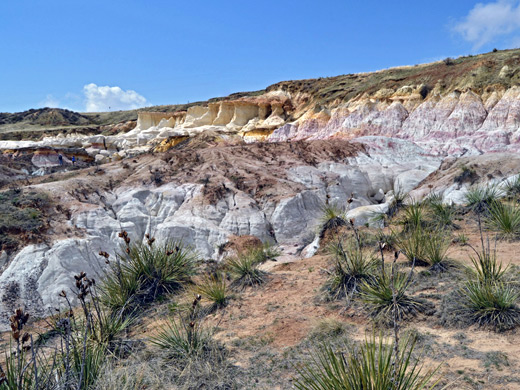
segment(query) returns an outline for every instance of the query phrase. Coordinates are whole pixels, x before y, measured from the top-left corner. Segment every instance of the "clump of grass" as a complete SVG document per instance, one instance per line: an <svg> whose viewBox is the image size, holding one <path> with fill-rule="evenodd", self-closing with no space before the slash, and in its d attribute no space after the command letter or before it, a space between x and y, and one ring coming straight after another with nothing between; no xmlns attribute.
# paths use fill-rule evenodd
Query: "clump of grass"
<svg viewBox="0 0 520 390"><path fill-rule="evenodd" d="M195 254L179 242L168 241L162 244L156 245L150 237L147 244L130 244L130 239L123 234L126 245L122 254L118 255L115 261L109 261L110 268L101 287L103 302L113 310L131 312L141 306L151 302L165 294L174 292L184 285L190 282L196 270L195 266L196 258Z"/></svg>
<svg viewBox="0 0 520 390"><path fill-rule="evenodd" d="M501 282L483 282L479 280L469 280L464 285L461 292L465 298L464 306L469 313L473 320L481 326L491 326L499 331L512 329L520 324L520 310L516 304L520 295L512 286L507 283Z"/></svg>
<svg viewBox="0 0 520 390"><path fill-rule="evenodd" d="M469 189L465 195L465 202L467 206L479 214L487 213L492 204L498 201L503 194L501 190L495 185L491 185L489 186L479 186Z"/></svg>
<svg viewBox="0 0 520 390"><path fill-rule="evenodd" d="M202 298L210 302L211 306L210 311L213 311L219 308L223 308L228 304L230 297L226 280L223 274L218 273L214 275L208 276L210 275L205 276L196 286L194 290L196 294L200 294Z"/></svg>
<svg viewBox="0 0 520 390"><path fill-rule="evenodd" d="M374 335L364 341L359 348L350 347L343 351L335 351L331 346L322 345L313 352L311 362L297 369L299 376L295 382L295 387L300 390L334 390L339 389L350 390L369 389L420 390L433 389L438 382L432 380L438 369L429 370L423 373L423 367L419 365L419 360L413 359L416 340L409 337L401 342L399 347L380 336L378 341Z"/></svg>
<svg viewBox="0 0 520 390"><path fill-rule="evenodd" d="M328 246L327 250L333 261L334 266L329 276L326 286L328 293L332 299L337 299L345 297L350 293L358 293L362 281L368 281L373 280L378 266L377 259L361 247L358 242L352 239L346 240L339 239Z"/></svg>
<svg viewBox="0 0 520 390"><path fill-rule="evenodd" d="M489 215L485 222L488 228L499 232L504 237L510 238L520 235L520 207L516 204L505 203L498 201L491 203L489 210Z"/></svg>
<svg viewBox="0 0 520 390"><path fill-rule="evenodd" d="M442 231L428 232L425 238L424 243L423 253L424 259L430 266L430 270L435 271L445 271L447 268L447 252L450 245L450 241L448 235Z"/></svg>
<svg viewBox="0 0 520 390"><path fill-rule="evenodd" d="M389 323L395 314L396 320L400 321L410 316L414 316L423 309L422 303L418 300L408 295L406 291L410 282L410 276L401 272L394 272L393 275L390 273L384 273L380 275L371 283L363 282L361 288L360 297L368 309L371 316L377 320L380 320L385 323ZM395 305L394 302L394 290L395 292Z"/></svg>
<svg viewBox="0 0 520 390"><path fill-rule="evenodd" d="M234 278L233 282L231 283L231 287L238 289L242 289L248 286L252 286L259 285L265 282L267 273L258 268L258 260L254 253L247 253L228 259L226 263L226 267Z"/></svg>
<svg viewBox="0 0 520 390"><path fill-rule="evenodd" d="M324 339L341 336L347 332L347 327L346 323L335 318L325 318L318 321L314 326L310 333L310 338L315 339Z"/></svg>

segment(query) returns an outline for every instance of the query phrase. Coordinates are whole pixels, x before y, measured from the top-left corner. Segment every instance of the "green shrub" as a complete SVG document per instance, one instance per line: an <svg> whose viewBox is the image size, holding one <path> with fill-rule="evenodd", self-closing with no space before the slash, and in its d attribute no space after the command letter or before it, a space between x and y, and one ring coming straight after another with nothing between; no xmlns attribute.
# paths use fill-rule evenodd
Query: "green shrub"
<svg viewBox="0 0 520 390"><path fill-rule="evenodd" d="M453 220L455 213L453 206L444 204L444 200L442 195L438 194L431 194L427 199L426 203L434 219L433 224L434 227L443 229L445 228L449 228L453 226Z"/></svg>
<svg viewBox="0 0 520 390"><path fill-rule="evenodd" d="M503 203L499 201L491 203L489 210L489 216L485 221L488 228L500 232L501 235L505 237L512 237L520 234L520 206L515 204Z"/></svg>
<svg viewBox="0 0 520 390"><path fill-rule="evenodd" d="M261 264L269 260L276 261L276 258L280 256L281 254L277 247L266 241L261 247L254 248L245 254L247 256L253 256L255 264Z"/></svg>
<svg viewBox="0 0 520 390"><path fill-rule="evenodd" d="M226 267L232 275L234 279L230 287L241 289L245 288L247 286L253 286L261 284L265 281L266 276L266 272L262 271L258 268L258 264L257 257L253 254L248 253L228 259L226 263Z"/></svg>
<svg viewBox="0 0 520 390"><path fill-rule="evenodd" d="M128 245L125 251L117 256L116 260L110 262L110 268L101 287L103 302L115 311L131 312L140 306L151 302L167 293L172 293L190 281L196 270L195 266L196 258L195 254L179 242L169 241L157 246L150 240L148 244L136 244Z"/></svg>
<svg viewBox="0 0 520 390"><path fill-rule="evenodd" d="M422 374L423 368L419 365L419 361L414 359L415 340L410 338L405 339L399 346L397 355L393 344L380 336L378 340L373 336L364 341L359 348L349 348L345 351L336 351L327 345L322 345L316 349L312 356L312 360L301 368L297 367L298 377L295 382L295 387L300 390L389 390L420 390L433 389L438 381L434 382L433 377L438 369L429 370Z"/></svg>
<svg viewBox="0 0 520 390"><path fill-rule="evenodd" d="M166 325L160 328L159 332L149 340L150 342L166 352L167 358L178 361L188 360L201 356L210 348L212 341L210 334L204 328L199 321L195 321L189 322L181 319L177 320L171 318Z"/></svg>
<svg viewBox="0 0 520 390"><path fill-rule="evenodd" d="M488 240L487 248L484 246L480 252L471 247L475 253L475 256L469 256L474 268L467 268L468 272L471 278L483 283L492 283L505 281L504 279L509 269L509 266L504 267L501 262L498 261L496 257L496 251L490 249Z"/></svg>
<svg viewBox="0 0 520 390"><path fill-rule="evenodd" d="M447 266L446 257L448 249L450 245L450 241L449 236L442 231L435 231L433 232L427 233L424 242L423 255L424 259L429 265L431 270L436 271L442 271L446 270Z"/></svg>
<svg viewBox="0 0 520 390"><path fill-rule="evenodd" d="M505 184L505 191L507 196L511 199L518 199L520 196L520 174L519 174L514 177L507 180Z"/></svg>
<svg viewBox="0 0 520 390"><path fill-rule="evenodd" d="M409 276L401 272L395 272L393 279L390 273L386 273L379 276L372 283L362 282L360 297L367 307L371 316L378 320L388 323L393 319L393 289L395 289L396 295L396 317L399 322L408 316L415 315L423 309L422 303L418 300L409 296L406 292L409 282Z"/></svg>
<svg viewBox="0 0 520 390"><path fill-rule="evenodd" d="M227 304L230 298L224 274L217 274L212 276L206 276L196 285L195 289L195 293L199 294L206 300L210 302L212 306L211 311L216 310L214 309L225 307Z"/></svg>
<svg viewBox="0 0 520 390"><path fill-rule="evenodd" d="M369 281L373 280L378 267L377 259L366 251L359 247L358 243L352 239L348 240L334 242L328 246L327 250L333 261L334 267L330 274L326 284L326 288L330 296L334 299L342 298L353 292L358 292L362 281Z"/></svg>
<svg viewBox="0 0 520 390"><path fill-rule="evenodd" d="M323 237L326 231L332 229L336 229L342 226L346 226L347 224L344 211L339 205L335 204L326 204L321 207L322 215L320 221L320 237Z"/></svg>
<svg viewBox="0 0 520 390"><path fill-rule="evenodd" d="M418 228L422 228L425 224L425 219L424 204L416 202L412 202L412 203L406 206L402 217L400 221L399 221L405 231L412 231Z"/></svg>
<svg viewBox="0 0 520 390"><path fill-rule="evenodd" d="M465 299L464 306L474 320L481 326L486 325L491 326L497 330L506 330L511 329L520 324L520 311L516 304L520 295L513 287L506 283L502 282L482 282L478 280L470 280L465 283L461 292Z"/></svg>
<svg viewBox="0 0 520 390"><path fill-rule="evenodd" d="M477 186L469 189L465 195L465 204L479 214L485 213L488 211L492 204L499 200L499 198L503 195L501 190L495 185L489 186Z"/></svg>

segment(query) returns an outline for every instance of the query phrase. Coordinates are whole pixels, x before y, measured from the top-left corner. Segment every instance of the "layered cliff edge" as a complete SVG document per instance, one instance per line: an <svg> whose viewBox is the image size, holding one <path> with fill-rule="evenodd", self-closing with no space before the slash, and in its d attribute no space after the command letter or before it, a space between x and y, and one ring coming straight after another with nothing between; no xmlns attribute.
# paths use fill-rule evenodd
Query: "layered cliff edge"
<svg viewBox="0 0 520 390"><path fill-rule="evenodd" d="M105 162L143 151L153 150L164 151L189 137L207 131L241 135L246 141L265 140L274 142L291 140L341 138L354 139L361 136L381 136L407 139L438 155L478 154L490 151L517 151L520 140L520 50L507 50L420 65L399 67L370 73L354 74L325 78L282 82L269 86L263 91L233 94L227 97L187 105L163 106L125 112L88 114L59 113L52 110L28 115L3 114L7 126L16 126L16 118L31 124L30 118L42 125L52 119L54 124L63 123L69 118L71 122L67 129L37 141L16 141L8 140L0 141L0 149L9 150L21 148L56 147L83 148L96 162ZM86 126L90 126L89 135L79 134Z"/></svg>

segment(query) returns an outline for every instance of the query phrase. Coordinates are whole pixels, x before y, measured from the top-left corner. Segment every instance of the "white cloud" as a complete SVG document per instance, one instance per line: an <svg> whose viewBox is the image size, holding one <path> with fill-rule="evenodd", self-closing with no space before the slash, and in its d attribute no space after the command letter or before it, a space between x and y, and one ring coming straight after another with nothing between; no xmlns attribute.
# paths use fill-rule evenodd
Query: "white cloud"
<svg viewBox="0 0 520 390"><path fill-rule="evenodd" d="M60 107L60 101L51 94L48 94L43 101L39 102L38 105L39 107L43 107L56 108Z"/></svg>
<svg viewBox="0 0 520 390"><path fill-rule="evenodd" d="M487 4L477 3L464 19L454 27L454 31L462 35L465 40L473 43L475 49L477 49L501 36L507 35L512 33L520 28L520 2L516 0L500 0Z"/></svg>
<svg viewBox="0 0 520 390"><path fill-rule="evenodd" d="M83 87L83 92L85 96L86 112L94 112L114 110L123 110L139 108L148 105L147 101L143 96L132 90L123 91L120 87L101 86L91 83Z"/></svg>

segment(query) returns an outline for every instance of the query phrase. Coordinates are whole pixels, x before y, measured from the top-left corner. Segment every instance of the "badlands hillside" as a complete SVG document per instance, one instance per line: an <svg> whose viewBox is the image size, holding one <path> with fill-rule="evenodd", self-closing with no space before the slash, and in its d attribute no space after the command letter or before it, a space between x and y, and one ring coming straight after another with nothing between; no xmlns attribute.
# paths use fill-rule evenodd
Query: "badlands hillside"
<svg viewBox="0 0 520 390"><path fill-rule="evenodd" d="M132 307L132 320L117 339L126 346L112 351L88 386L92 388L279 389L301 388L301 371L319 344L346 349L379 332L391 335L398 322L401 334L413 334L418 342L412 356L428 368L437 367L438 388L471 389L520 389L518 282L520 219L520 50L509 50L369 73L276 83L259 92L239 93L203 102L106 113L83 113L47 108L0 116L0 272L0 327L8 331L12 313L20 306L32 317L27 329L42 343L59 344L56 310L67 308L65 296L73 309L82 303L83 295L70 292L80 271L97 280L100 290L119 256L126 259L124 241L156 249L169 240L196 253L196 274L183 279L183 289L153 287L154 293L134 306L125 301L118 309ZM168 361L152 342L170 317L185 319L185 306L192 324L200 321L218 347L218 356L197 356L195 364L165 371ZM480 317L470 308L467 286L476 286L468 269L480 257L507 268L486 292L495 305L497 290L510 294L498 309L500 322L493 315ZM411 299L402 316L387 318L370 297L370 288L388 282L370 259L382 257L387 271L391 269L395 250L399 256L395 266L409 278L402 293ZM232 263L250 257L261 252L262 264L251 264L257 279L241 284ZM202 287L217 279L228 289L226 304L208 310L210 298ZM358 253L371 265L359 273L353 272L347 262ZM495 219L501 210L512 217L509 231ZM436 248L437 257L413 252L428 247ZM194 297L200 293L204 300L189 309ZM204 315L193 312L202 304ZM116 291L126 288L120 280ZM7 333L3 345L9 348Z"/></svg>

